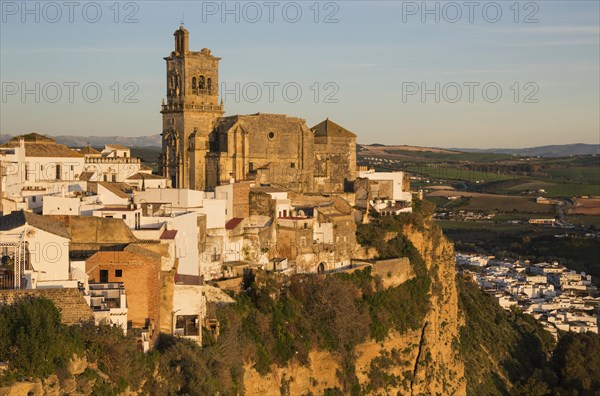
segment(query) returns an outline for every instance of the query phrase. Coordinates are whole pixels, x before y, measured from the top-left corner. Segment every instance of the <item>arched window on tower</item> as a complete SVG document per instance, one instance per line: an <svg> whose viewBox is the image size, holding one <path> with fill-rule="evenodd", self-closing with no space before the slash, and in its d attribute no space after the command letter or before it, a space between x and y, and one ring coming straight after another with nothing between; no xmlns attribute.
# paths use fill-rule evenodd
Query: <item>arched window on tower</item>
<svg viewBox="0 0 600 396"><path fill-rule="evenodd" d="M197 81L196 77L192 77L192 92L196 94L197 94Z"/></svg>
<svg viewBox="0 0 600 396"><path fill-rule="evenodd" d="M205 77L204 76L200 76L199 81L199 89L202 90L206 89Z"/></svg>
<svg viewBox="0 0 600 396"><path fill-rule="evenodd" d="M208 78L207 81L207 89L209 94L211 94L212 88L212 82L211 78Z"/></svg>

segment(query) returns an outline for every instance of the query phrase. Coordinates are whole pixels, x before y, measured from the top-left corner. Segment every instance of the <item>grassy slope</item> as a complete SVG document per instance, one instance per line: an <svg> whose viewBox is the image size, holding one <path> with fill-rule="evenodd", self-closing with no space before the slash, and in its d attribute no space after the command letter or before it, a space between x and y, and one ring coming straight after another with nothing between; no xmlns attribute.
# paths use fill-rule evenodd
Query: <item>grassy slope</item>
<svg viewBox="0 0 600 396"><path fill-rule="evenodd" d="M524 382L535 369L543 366L546 354L553 346L552 338L533 317L517 312L508 312L500 308L495 299L480 290L478 286L471 282L458 279L460 308L465 317L465 326L461 329L460 346L461 355L465 361L468 395L508 395L513 384Z"/></svg>

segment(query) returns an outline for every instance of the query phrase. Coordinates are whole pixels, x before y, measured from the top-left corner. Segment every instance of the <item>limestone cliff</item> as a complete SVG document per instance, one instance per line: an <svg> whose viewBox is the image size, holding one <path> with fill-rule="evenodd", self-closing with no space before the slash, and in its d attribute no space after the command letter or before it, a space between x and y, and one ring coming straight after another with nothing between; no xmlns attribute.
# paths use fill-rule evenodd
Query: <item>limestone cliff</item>
<svg viewBox="0 0 600 396"><path fill-rule="evenodd" d="M362 394L441 395L466 395L466 381L464 375L464 366L456 350L461 322L458 309L458 293L455 281L455 263L453 246L432 223L430 219L423 224L404 226L402 232L416 248L424 261L431 277L431 307L419 329L400 334L396 331L390 333L383 342L369 340L358 345L355 349L354 366ZM309 364L303 365L294 362L282 367L272 366L270 374L262 376L249 363L244 366L244 387L247 395L284 394L323 394L326 389L343 389L339 374L343 363L340 358L328 352L314 351L309 354Z"/></svg>

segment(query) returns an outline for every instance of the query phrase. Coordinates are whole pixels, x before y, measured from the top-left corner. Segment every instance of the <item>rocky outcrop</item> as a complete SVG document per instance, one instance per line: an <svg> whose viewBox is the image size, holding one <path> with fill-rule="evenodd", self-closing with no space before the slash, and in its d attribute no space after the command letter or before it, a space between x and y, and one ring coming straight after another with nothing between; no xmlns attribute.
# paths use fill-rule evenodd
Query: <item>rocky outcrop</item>
<svg viewBox="0 0 600 396"><path fill-rule="evenodd" d="M466 395L466 383L463 363L453 346L457 343L461 324L458 309L458 292L455 280L455 263L453 246L428 219L421 230L407 225L402 232L418 250L425 263L431 277L431 308L426 316L420 329L400 334L393 332L381 343L371 339L355 347L355 372L363 393L381 395L393 394L412 395ZM310 354L309 364L303 366L293 362L283 367L273 366L270 374L261 377L249 364L245 366L244 385L247 395L278 394L322 394L326 388L342 388L338 374L341 363L338 357L327 352L317 351Z"/></svg>
<svg viewBox="0 0 600 396"><path fill-rule="evenodd" d="M458 309L458 292L455 280L455 262L453 245L442 235L441 230L433 227L430 220L425 225L427 231L418 231L411 227L405 228L404 233L419 251L432 275L431 309L425 318L419 343L420 349L415 367L413 382L411 386L411 394L421 394L464 395L466 391L466 381L464 377L464 365L453 347L458 341L460 325L461 326Z"/></svg>

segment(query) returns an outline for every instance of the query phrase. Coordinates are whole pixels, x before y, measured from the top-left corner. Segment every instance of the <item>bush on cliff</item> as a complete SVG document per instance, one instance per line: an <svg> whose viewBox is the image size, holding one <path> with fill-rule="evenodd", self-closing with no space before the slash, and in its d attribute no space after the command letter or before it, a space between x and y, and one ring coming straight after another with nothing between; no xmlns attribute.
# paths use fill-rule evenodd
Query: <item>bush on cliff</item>
<svg viewBox="0 0 600 396"><path fill-rule="evenodd" d="M59 311L51 301L45 298L25 298L12 305L0 305L0 361L8 363L10 371L6 376L13 378L31 377L36 378L45 377L54 373L57 368L65 368L73 353L83 353L83 347L80 341L69 328L61 324Z"/></svg>

